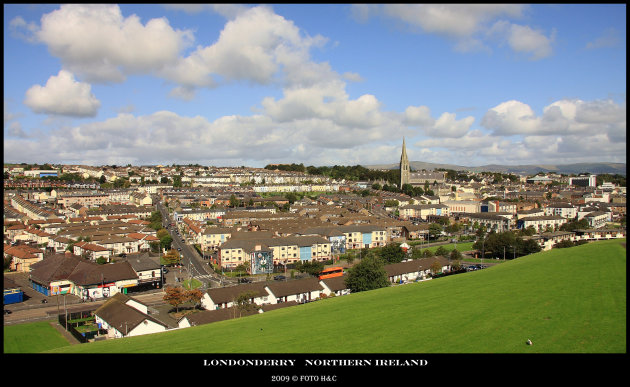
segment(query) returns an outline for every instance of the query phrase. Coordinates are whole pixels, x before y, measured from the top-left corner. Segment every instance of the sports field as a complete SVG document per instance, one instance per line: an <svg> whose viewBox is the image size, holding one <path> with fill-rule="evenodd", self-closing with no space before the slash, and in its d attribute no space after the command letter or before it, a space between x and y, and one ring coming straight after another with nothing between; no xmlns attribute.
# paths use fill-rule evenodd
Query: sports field
<svg viewBox="0 0 630 387"><path fill-rule="evenodd" d="M397 286L323 300L252 316L157 334L57 348L50 352L113 353L626 353L626 253L624 239L589 244L567 249L559 249L523 257L486 269L423 282ZM529 338L534 345L525 344Z"/></svg>

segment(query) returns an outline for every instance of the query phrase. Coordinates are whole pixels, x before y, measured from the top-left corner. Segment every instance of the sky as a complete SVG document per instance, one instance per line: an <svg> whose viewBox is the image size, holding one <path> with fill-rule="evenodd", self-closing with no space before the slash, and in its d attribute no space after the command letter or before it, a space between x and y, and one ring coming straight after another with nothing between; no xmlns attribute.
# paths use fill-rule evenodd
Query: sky
<svg viewBox="0 0 630 387"><path fill-rule="evenodd" d="M626 4L434 4L246 4L192 5L144 4L4 4L4 162L103 165L185 165L262 167L277 163L300 163L311 166L398 164L404 137L409 160L462 166L626 162Z"/></svg>

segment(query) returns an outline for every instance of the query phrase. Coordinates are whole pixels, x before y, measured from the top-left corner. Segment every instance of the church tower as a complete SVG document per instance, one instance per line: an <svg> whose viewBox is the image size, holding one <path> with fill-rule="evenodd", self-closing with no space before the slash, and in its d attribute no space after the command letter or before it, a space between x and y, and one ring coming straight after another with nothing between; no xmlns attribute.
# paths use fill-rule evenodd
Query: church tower
<svg viewBox="0 0 630 387"><path fill-rule="evenodd" d="M398 187L402 189L404 184L408 184L410 180L410 170L409 161L407 156L404 136L403 138L402 151L401 155L400 164L400 176L401 174L400 187Z"/></svg>

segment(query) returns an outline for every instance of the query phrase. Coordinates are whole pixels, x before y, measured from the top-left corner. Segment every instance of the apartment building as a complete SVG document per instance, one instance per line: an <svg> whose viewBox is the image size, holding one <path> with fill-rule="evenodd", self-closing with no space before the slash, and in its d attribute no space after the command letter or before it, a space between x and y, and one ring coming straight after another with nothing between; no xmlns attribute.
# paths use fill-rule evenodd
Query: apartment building
<svg viewBox="0 0 630 387"><path fill-rule="evenodd" d="M387 244L388 238L387 232L385 227L377 225L351 225L347 226L340 226L339 229L345 236L346 242L346 249L368 248L381 247L385 246Z"/></svg>
<svg viewBox="0 0 630 387"><path fill-rule="evenodd" d="M250 264L252 256L255 252L263 250L270 250L273 258L274 265L290 264L299 261L310 261L312 260L323 261L331 259L331 244L326 238L315 236L291 236L289 237L252 239L238 238L231 238L219 246L218 265L224 268L233 268L241 264Z"/></svg>
<svg viewBox="0 0 630 387"><path fill-rule="evenodd" d="M513 215L510 213L487 213L483 213L465 214L468 219L470 227L475 224L475 223L486 228L487 231L503 232L510 231L513 227Z"/></svg>
<svg viewBox="0 0 630 387"><path fill-rule="evenodd" d="M568 219L576 219L578 211L577 207L576 207L569 203L559 203L551 203L546 207L544 209L545 215L553 215L562 217Z"/></svg>
<svg viewBox="0 0 630 387"><path fill-rule="evenodd" d="M419 219L426 220L428 216L433 215L444 216L448 216L450 209L446 204L422 204L420 205L407 205L399 208L399 217L404 220Z"/></svg>
<svg viewBox="0 0 630 387"><path fill-rule="evenodd" d="M480 206L479 202L471 200L470 201L459 200L455 201L445 201L442 203L448 207L448 214L459 213L476 213L480 212Z"/></svg>
<svg viewBox="0 0 630 387"><path fill-rule="evenodd" d="M517 224L517 228L521 229L525 229L529 227L533 227L537 232L543 232L547 230L558 230L560 226L568 221L567 219L560 216L554 215L546 215L544 216L537 216L525 217L518 220Z"/></svg>

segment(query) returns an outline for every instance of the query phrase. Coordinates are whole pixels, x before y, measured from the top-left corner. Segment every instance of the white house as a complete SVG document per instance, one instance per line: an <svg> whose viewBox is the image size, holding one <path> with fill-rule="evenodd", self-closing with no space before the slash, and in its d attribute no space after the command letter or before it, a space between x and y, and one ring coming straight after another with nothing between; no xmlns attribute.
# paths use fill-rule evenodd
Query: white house
<svg viewBox="0 0 630 387"><path fill-rule="evenodd" d="M156 319L148 315L148 308L144 304L121 293L117 293L94 312L95 317L95 321L101 329L107 330L107 338L118 338L135 336L163 332L168 329L167 325Z"/></svg>
<svg viewBox="0 0 630 387"><path fill-rule="evenodd" d="M450 270L449 260L447 258L439 256L416 259L393 264L385 265L385 270L387 274L388 278L391 283L410 282L420 279L427 278L431 273L435 274L433 268L436 261L439 266L438 272L444 272Z"/></svg>
<svg viewBox="0 0 630 387"><path fill-rule="evenodd" d="M269 299L271 304L274 304L293 301L300 303L310 302L320 298L321 294L323 293L324 289L317 278L312 277L297 280L279 281L271 283L267 283L266 288L269 294Z"/></svg>
<svg viewBox="0 0 630 387"><path fill-rule="evenodd" d="M350 289L346 286L345 281L345 276L336 277L324 279L319 282L323 289L322 293L329 297L332 293L333 295L338 296L346 295L350 293Z"/></svg>
<svg viewBox="0 0 630 387"><path fill-rule="evenodd" d="M578 208L568 203L551 203L544 209L545 215L552 216L550 215L558 216L569 219L575 219L578 213Z"/></svg>
<svg viewBox="0 0 630 387"><path fill-rule="evenodd" d="M264 283L258 283L254 282L249 284L241 284L236 286L232 286L217 288L212 288L207 290L202 297L201 304L204 309L213 310L233 307L240 296L244 294L249 294L249 302L259 305L267 304L271 302L270 296L266 289Z"/></svg>
<svg viewBox="0 0 630 387"><path fill-rule="evenodd" d="M568 221L567 219L560 216L552 215L547 216L537 216L525 217L518 220L518 229L527 229L528 227L532 227L538 232L543 232L547 230L558 230L560 226Z"/></svg>

